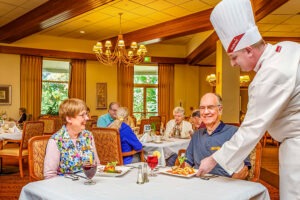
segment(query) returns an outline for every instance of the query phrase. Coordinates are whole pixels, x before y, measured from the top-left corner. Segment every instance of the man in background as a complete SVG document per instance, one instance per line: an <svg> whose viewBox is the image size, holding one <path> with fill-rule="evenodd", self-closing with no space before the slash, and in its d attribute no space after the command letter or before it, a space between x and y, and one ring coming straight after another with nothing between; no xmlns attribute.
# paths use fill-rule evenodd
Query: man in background
<svg viewBox="0 0 300 200"><path fill-rule="evenodd" d="M115 120L117 116L116 114L119 107L120 107L119 103L115 102L111 102L109 105L108 113L100 116L97 121L97 127L107 127Z"/></svg>

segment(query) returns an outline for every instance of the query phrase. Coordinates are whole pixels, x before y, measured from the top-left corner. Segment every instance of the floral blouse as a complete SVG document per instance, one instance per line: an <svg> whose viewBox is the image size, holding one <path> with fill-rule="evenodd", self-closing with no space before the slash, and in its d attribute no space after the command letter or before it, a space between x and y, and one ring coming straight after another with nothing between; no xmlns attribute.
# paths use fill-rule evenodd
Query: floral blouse
<svg viewBox="0 0 300 200"><path fill-rule="evenodd" d="M75 146L73 141L70 137L65 126L63 126L60 130L51 137L56 142L58 150L60 153L60 159L57 171L57 174L74 173L81 171L82 171L82 164L84 161L88 161L92 159L95 160L95 156L93 146L92 144L93 138L92 134L89 131L85 130L80 133L79 133Z"/></svg>

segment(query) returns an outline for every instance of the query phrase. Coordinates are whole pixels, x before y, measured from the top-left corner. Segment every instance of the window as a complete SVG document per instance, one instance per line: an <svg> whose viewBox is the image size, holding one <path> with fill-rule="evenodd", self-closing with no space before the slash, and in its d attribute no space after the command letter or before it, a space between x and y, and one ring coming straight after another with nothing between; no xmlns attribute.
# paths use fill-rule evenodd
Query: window
<svg viewBox="0 0 300 200"><path fill-rule="evenodd" d="M47 114L52 115L58 115L58 107L62 101L68 97L69 74L70 63L67 61L47 60L43 60L42 79L42 91L41 114L43 115Z"/></svg>
<svg viewBox="0 0 300 200"><path fill-rule="evenodd" d="M135 66L134 69L134 82L133 109L133 115L139 120L142 118L148 118L152 116L158 115L158 67L156 66Z"/></svg>

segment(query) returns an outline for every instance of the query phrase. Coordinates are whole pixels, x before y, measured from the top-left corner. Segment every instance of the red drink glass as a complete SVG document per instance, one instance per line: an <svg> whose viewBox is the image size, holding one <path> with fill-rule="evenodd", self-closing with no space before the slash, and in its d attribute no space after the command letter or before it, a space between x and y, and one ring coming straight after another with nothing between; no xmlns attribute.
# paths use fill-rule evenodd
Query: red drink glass
<svg viewBox="0 0 300 200"><path fill-rule="evenodd" d="M83 165L83 169L84 173L88 179L86 182L83 183L86 185L93 185L97 182L94 182L92 179L94 176L97 170L97 165L96 163L84 162Z"/></svg>
<svg viewBox="0 0 300 200"><path fill-rule="evenodd" d="M147 161L148 165L151 169L150 177L151 176L156 176L153 171L153 170L158 164L158 157L153 155L148 155L147 157Z"/></svg>

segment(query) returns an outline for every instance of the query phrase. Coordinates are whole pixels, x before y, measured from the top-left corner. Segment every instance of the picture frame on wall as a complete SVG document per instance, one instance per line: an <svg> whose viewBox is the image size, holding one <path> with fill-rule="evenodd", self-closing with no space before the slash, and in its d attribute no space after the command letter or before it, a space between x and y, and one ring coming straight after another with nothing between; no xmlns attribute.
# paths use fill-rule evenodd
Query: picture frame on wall
<svg viewBox="0 0 300 200"><path fill-rule="evenodd" d="M11 103L11 102L12 96L11 98L12 92L12 86L10 85L0 85L0 105L10 105Z"/></svg>
<svg viewBox="0 0 300 200"><path fill-rule="evenodd" d="M107 109L107 83L96 83L96 109Z"/></svg>

